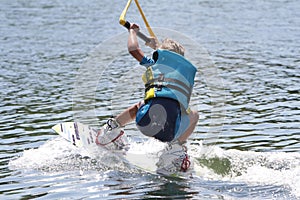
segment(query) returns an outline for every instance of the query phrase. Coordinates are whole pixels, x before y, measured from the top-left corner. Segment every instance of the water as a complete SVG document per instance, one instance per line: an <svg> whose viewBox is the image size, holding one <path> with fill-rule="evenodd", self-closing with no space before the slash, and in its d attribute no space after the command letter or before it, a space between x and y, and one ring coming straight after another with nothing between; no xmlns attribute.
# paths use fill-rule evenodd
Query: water
<svg viewBox="0 0 300 200"><path fill-rule="evenodd" d="M197 176L190 180L169 179L129 168L111 160L93 160L83 152L71 146L51 131L51 127L60 122L78 119L95 126L101 126L110 115L116 114L142 96L142 87L139 74L143 72L127 54L126 45L127 32L118 24L118 17L127 2L103 1L14 1L2 0L0 8L0 53L1 57L0 90L0 126L1 136L0 158L1 166L0 195L1 199L29 199L33 198L48 199L141 199L145 198L210 199L300 199L300 125L300 77L300 42L300 5L298 1L191 1L178 2L160 1L159 5L145 1L140 2L151 25L156 28L155 32L161 36L172 34L179 39L192 38L197 44L187 40L188 55L200 67L192 100L192 106L198 110L201 117L190 142L190 154L195 157ZM137 131L134 124L129 124L125 131L132 138L134 147L149 145ZM135 6L131 6L127 16L129 20L143 24ZM94 84L88 92L81 85L83 80L81 75L88 73L91 80L83 85ZM90 69L97 70L91 74Z"/></svg>

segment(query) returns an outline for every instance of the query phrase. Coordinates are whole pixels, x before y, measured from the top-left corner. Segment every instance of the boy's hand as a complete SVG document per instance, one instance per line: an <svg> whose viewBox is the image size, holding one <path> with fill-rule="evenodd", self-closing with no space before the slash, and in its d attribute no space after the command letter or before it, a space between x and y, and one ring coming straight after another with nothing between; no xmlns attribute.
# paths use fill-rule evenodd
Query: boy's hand
<svg viewBox="0 0 300 200"><path fill-rule="evenodd" d="M146 41L149 40L151 41L145 43L145 45L150 47L151 48L155 50L157 49L159 44L157 38L152 37L148 38L147 36L143 35L145 37ZM138 33L140 29L139 25L134 23L131 23L130 25L129 32L133 31L132 30L136 33Z"/></svg>
<svg viewBox="0 0 300 200"><path fill-rule="evenodd" d="M128 30L132 29L136 32L140 31L139 30L139 25L135 24L136 23L131 23L130 25L130 29Z"/></svg>
<svg viewBox="0 0 300 200"><path fill-rule="evenodd" d="M159 44L157 38L151 37L150 40L150 42L146 42L145 45L150 47L155 50L157 49Z"/></svg>

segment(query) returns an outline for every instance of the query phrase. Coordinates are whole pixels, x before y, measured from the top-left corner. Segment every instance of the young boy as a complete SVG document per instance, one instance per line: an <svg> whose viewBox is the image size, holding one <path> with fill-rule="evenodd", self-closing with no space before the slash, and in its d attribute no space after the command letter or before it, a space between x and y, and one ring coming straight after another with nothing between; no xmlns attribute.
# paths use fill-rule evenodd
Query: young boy
<svg viewBox="0 0 300 200"><path fill-rule="evenodd" d="M128 44L127 44L129 53L142 65L146 67L146 71L142 78L145 84L145 96L144 100L130 107L113 119L109 119L106 125L106 130L105 134L113 137L115 142L119 136L120 131L114 131L134 120L136 120L137 127L144 135L156 138L160 141L170 143L163 152L157 164L157 173L170 174L180 171L186 172L190 166L190 161L187 154L187 150L184 144L193 131L198 121L199 117L197 111L190 110L188 106L193 86L196 69L191 63L184 58L184 48L176 42L167 38L159 45L157 50L153 54L153 58L147 58L139 47L137 36L139 29L138 24L131 24L129 31ZM145 44L156 49L157 43L152 40L152 44Z"/></svg>

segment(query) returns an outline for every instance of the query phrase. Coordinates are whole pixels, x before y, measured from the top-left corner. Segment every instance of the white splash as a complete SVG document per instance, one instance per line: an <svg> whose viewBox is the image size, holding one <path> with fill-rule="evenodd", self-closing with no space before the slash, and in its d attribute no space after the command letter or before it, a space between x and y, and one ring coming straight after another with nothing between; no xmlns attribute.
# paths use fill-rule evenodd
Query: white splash
<svg viewBox="0 0 300 200"><path fill-rule="evenodd" d="M9 161L9 167L12 169L24 169L33 170L31 169L40 170L57 170L62 169L66 166L70 166L71 163L75 161L76 155L87 156L87 152L82 149L79 149L74 146L70 145L65 139L59 137L55 139L48 141L36 149L25 150L19 158Z"/></svg>
<svg viewBox="0 0 300 200"><path fill-rule="evenodd" d="M192 156L196 159L195 169L198 175L206 179L215 180L227 181L241 183L245 183L252 186L259 185L271 185L283 187L289 189L293 195L300 198L300 153L296 152L292 153L280 152L258 152L250 151L228 150L224 150L216 146L212 147L203 146L201 143L197 145L192 145Z"/></svg>
<svg viewBox="0 0 300 200"><path fill-rule="evenodd" d="M292 153L278 152L260 152L232 150L225 150L215 146L206 146L201 143L192 142L192 144L188 144L188 152L194 162L194 168L196 175L201 177L201 179L227 181L237 183L245 183L249 185L273 185L289 189L293 195L300 198L300 153L296 152ZM111 157L109 153L104 151L99 153L98 157L103 159L96 160L88 158L89 153L82 149L78 149L62 138L59 137L48 141L37 149L33 149L25 150L19 158L10 161L9 166L11 169L32 170L62 171L81 170L97 170L106 171L110 169L117 169L134 172L130 165L123 163L115 158ZM155 161L158 157L160 152L166 145L153 139L150 139L142 142L130 141L130 148L128 153L134 155L148 155L154 168ZM133 160L139 160L138 156Z"/></svg>

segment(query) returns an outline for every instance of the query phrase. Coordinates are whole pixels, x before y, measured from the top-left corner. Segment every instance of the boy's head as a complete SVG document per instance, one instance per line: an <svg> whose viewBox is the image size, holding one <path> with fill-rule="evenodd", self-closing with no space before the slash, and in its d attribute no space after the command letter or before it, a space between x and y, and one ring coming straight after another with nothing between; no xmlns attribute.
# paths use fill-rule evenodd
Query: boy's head
<svg viewBox="0 0 300 200"><path fill-rule="evenodd" d="M171 39L167 38L163 40L160 44L158 48L167 50L172 51L181 55L184 56L184 52L185 50L183 46L177 42Z"/></svg>

